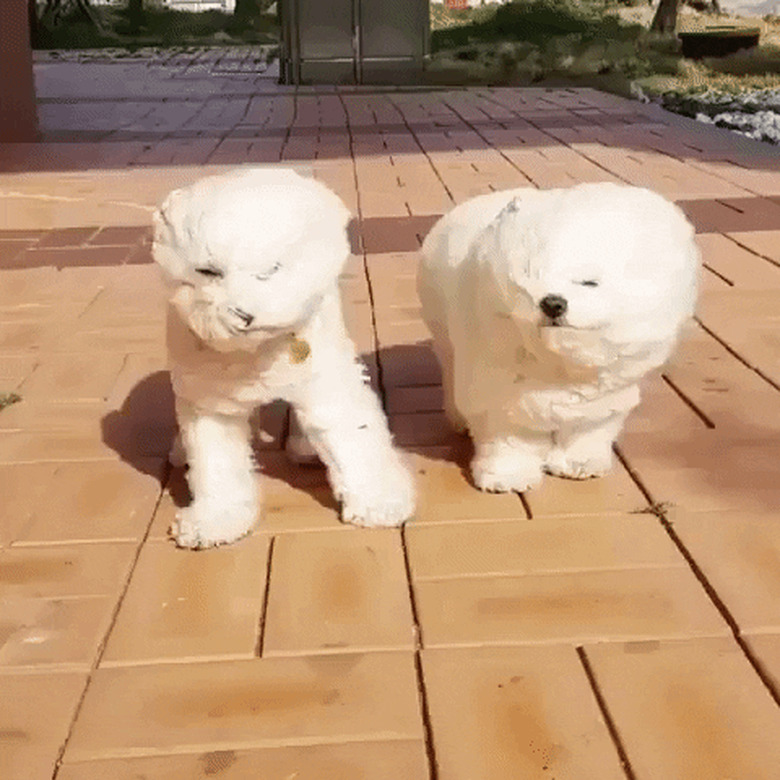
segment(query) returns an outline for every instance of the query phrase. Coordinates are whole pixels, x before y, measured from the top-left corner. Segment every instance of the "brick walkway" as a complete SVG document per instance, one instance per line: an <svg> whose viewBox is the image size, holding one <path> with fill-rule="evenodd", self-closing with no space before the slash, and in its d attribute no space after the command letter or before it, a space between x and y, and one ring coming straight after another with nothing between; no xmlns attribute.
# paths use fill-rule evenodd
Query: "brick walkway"
<svg viewBox="0 0 780 780"><path fill-rule="evenodd" d="M0 775L4 780L210 777L273 780L494 780L530 778L780 779L780 338L780 155L777 150L592 90L486 89L440 91L286 90L223 94L201 96L189 115L163 98L146 100L147 117L90 137L95 95L69 102L70 135L63 140L61 114L44 116L45 144L2 149L0 260L0 392L17 392L24 399L0 412ZM322 470L291 467L282 455L287 411L277 405L264 410L257 439L265 511L255 535L231 547L197 553L179 551L166 538L167 526L184 491L183 477L165 464L174 424L163 342L164 294L148 251L149 211L167 190L230 163L285 163L323 179L354 209L354 255L342 284L350 330L373 369L398 443L413 455L419 475L420 513L404 530L363 531L341 525ZM439 378L414 296L416 249L435 217L470 195L525 183L546 187L611 179L649 186L680 202L696 224L705 260L698 318L672 364L646 384L644 399L619 442L620 462L611 476L583 483L547 478L542 488L523 496L482 495L464 477L467 444L448 430L441 414ZM102 104L119 117L121 100L105 93Z"/></svg>

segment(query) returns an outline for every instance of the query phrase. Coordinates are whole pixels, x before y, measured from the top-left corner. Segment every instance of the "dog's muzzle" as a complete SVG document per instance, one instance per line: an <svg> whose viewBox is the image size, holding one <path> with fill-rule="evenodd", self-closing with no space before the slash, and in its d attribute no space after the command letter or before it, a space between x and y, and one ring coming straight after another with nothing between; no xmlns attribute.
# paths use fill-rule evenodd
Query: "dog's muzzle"
<svg viewBox="0 0 780 780"><path fill-rule="evenodd" d="M553 320L557 320L565 314L568 305L566 299L559 295L551 294L541 299L539 303L539 307L545 316Z"/></svg>
<svg viewBox="0 0 780 780"><path fill-rule="evenodd" d="M249 328L251 326L255 319L253 315L243 311L243 310L236 308L229 308L228 311L229 313L240 320L245 328Z"/></svg>

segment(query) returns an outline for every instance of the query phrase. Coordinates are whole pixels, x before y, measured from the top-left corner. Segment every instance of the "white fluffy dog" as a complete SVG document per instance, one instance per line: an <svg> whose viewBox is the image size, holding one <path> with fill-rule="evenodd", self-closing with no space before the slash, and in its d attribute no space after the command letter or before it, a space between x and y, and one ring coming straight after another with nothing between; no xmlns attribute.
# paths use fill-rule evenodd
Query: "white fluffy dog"
<svg viewBox="0 0 780 780"><path fill-rule="evenodd" d="M696 297L699 257L692 227L678 207L649 190L599 182L546 191L525 188L480 196L459 206L437 223L425 240L418 284L423 310L443 371L445 411L456 429L468 429L476 446L471 473L478 488L494 492L522 491L537 485L545 472L578 479L605 474L612 466L612 446L630 410L640 402L638 380L668 359L684 323L692 316Z"/></svg>
<svg viewBox="0 0 780 780"><path fill-rule="evenodd" d="M172 289L168 320L168 351L183 453L173 454L171 460L187 459L193 503L180 511L172 531L179 546L198 548L234 541L250 531L258 515L259 499L250 446L249 416L257 406L280 398L291 403L304 435L325 464L333 490L342 504L342 519L363 526L397 526L414 513L413 477L394 449L383 412L364 375L344 326L338 280L350 250L346 233L349 213L337 196L321 184L285 169L245 169L205 179L170 193L155 217L154 255Z"/></svg>

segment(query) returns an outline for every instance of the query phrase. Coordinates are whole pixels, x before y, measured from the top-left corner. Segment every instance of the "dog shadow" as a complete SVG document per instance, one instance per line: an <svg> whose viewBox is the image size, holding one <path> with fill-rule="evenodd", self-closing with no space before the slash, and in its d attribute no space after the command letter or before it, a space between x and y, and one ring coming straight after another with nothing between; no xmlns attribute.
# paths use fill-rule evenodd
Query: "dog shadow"
<svg viewBox="0 0 780 780"><path fill-rule="evenodd" d="M186 467L174 467L169 461L169 454L178 433L174 396L169 371L158 371L143 378L129 392L119 409L110 412L101 419L102 441L118 454L121 460L140 472L157 478L163 488L168 491L175 505L180 508L189 505L191 497L186 477ZM333 497L329 495L327 479L321 463L296 465L285 457L283 450L289 426L289 406L285 402L277 401L259 408L250 418L253 436L252 443L254 457L263 475L283 481L294 489L304 491L325 508L337 509L338 505ZM160 470L160 462L166 465Z"/></svg>
<svg viewBox="0 0 780 780"><path fill-rule="evenodd" d="M164 485L168 478L170 469L164 469L161 476L159 468L160 461L166 462L178 428L175 416L174 396L168 371L158 371L145 377L132 388L119 409L110 412L101 419L101 430L103 442L117 453L121 459L142 473L156 476Z"/></svg>

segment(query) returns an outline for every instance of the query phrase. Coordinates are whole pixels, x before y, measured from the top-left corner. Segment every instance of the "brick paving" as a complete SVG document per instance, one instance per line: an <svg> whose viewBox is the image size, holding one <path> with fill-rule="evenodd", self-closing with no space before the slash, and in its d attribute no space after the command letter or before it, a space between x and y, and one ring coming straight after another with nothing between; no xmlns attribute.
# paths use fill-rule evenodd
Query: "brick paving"
<svg viewBox="0 0 780 780"><path fill-rule="evenodd" d="M289 89L251 70L252 51L234 51L222 61L208 52L172 58L38 64L43 139L39 145L8 145L0 157L0 391L22 397L0 412L0 775L11 780L196 777L367 780L494 780L524 778L780 779L780 479L780 151L629 101L587 89ZM228 164L285 164L326 181L353 210L353 253L342 283L348 326L370 369L398 443L415 459L420 496L418 517L402 530L360 530L341 524L322 469L293 466L283 455L288 411L277 403L258 415L255 445L264 489L263 516L254 535L231 547L195 553L176 550L165 533L178 503L187 500L183 474L166 464L175 425L164 351L164 290L148 253L150 211L168 190ZM648 185L680 203L696 225L705 261L698 315L672 363L651 379L618 445L619 461L610 476L581 483L554 478L524 496L480 494L467 480L468 443L445 427L439 378L413 288L419 243L438 215L471 195L511 186L551 187L598 179Z"/></svg>

